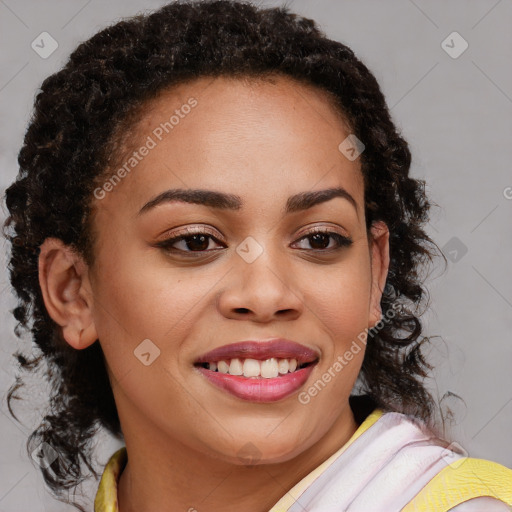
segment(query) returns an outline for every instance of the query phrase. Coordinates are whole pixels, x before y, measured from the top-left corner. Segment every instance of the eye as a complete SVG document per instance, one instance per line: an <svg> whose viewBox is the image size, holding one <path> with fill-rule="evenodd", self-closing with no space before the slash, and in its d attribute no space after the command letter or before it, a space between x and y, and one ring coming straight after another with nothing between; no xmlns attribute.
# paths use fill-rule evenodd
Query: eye
<svg viewBox="0 0 512 512"><path fill-rule="evenodd" d="M349 238L335 232L320 228L315 228L296 242L305 241L309 240L310 247L312 245L312 250L327 251L335 250L352 245L353 241ZM334 240L334 245L330 245L331 240Z"/></svg>
<svg viewBox="0 0 512 512"><path fill-rule="evenodd" d="M216 249L212 249L211 242L214 241L220 243L215 236L206 230L196 229L191 229L189 228L182 234L164 240L155 244L156 246L164 249L169 252L178 253L198 253L211 252Z"/></svg>

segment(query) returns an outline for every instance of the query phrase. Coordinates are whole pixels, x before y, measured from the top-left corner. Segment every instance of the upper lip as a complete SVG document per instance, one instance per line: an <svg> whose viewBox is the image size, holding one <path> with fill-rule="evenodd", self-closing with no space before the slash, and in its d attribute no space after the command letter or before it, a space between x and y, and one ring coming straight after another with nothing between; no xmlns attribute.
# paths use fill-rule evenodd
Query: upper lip
<svg viewBox="0 0 512 512"><path fill-rule="evenodd" d="M255 340L249 340L237 342L219 347L202 355L196 360L196 364L221 361L235 358L265 360L270 358L291 359L296 359L299 365L316 361L319 357L318 353L314 350L296 342L282 338L272 338L274 339L261 341Z"/></svg>

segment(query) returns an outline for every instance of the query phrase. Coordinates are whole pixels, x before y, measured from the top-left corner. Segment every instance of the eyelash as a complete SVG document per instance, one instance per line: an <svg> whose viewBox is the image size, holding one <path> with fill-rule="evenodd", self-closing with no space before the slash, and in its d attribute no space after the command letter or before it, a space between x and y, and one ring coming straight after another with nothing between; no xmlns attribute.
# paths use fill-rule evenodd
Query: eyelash
<svg viewBox="0 0 512 512"><path fill-rule="evenodd" d="M210 232L203 230L199 230L189 229L183 234L173 237L167 239L157 243L156 246L163 249L168 252L178 252L189 255L196 254L200 256L207 252L213 252L218 249L199 251L185 251L180 249L176 249L171 246L175 245L178 241L187 240L199 235L204 235L220 244L222 243ZM321 252L326 252L337 251L351 246L353 242L351 238L339 234L335 232L320 228L315 228L295 241L298 242L318 234L328 235L336 241L338 247L323 249L310 249L310 251Z"/></svg>

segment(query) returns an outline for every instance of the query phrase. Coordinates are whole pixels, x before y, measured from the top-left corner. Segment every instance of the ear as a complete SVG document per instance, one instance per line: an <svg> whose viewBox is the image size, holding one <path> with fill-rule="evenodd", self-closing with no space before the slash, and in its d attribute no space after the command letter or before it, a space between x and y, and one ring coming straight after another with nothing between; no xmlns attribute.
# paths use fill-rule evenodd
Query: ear
<svg viewBox="0 0 512 512"><path fill-rule="evenodd" d="M389 230L386 224L382 221L377 221L372 224L370 245L372 282L371 288L370 305L368 328L374 327L381 319L382 315L382 310L380 304L387 277L389 265Z"/></svg>
<svg viewBox="0 0 512 512"><path fill-rule="evenodd" d="M97 334L92 315L92 292L88 276L88 268L80 255L60 240L55 238L47 238L41 246L38 265L39 271L39 281L45 305L50 316L62 329L63 336L67 343L76 349L83 349L93 344L97 339Z"/></svg>

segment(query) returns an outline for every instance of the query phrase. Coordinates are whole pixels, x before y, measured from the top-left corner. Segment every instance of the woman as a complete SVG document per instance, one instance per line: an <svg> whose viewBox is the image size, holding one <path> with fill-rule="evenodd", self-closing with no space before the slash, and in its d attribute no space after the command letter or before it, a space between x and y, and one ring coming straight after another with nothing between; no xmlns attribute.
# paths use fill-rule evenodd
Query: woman
<svg viewBox="0 0 512 512"><path fill-rule="evenodd" d="M14 315L31 333L42 354L33 362L17 356L26 369L45 359L53 383L52 410L29 440L30 448L42 441L53 456L41 472L57 496L82 481L81 459L96 476L90 460L96 427L102 426L125 443L105 465L95 499L95 512L142 512L158 510L330 511L351 510L508 510L512 503L511 470L496 463L469 458L435 434L434 405L422 382L429 368L421 356L422 326L416 312L425 294L419 270L434 254L435 246L422 228L430 208L422 182L409 176L410 154L406 141L397 133L375 78L345 45L327 39L312 22L281 9L259 9L245 2L174 2L153 13L118 22L79 46L63 69L44 81L19 157L20 174L5 196L10 215L6 225L12 245L11 280L21 302Z"/></svg>

